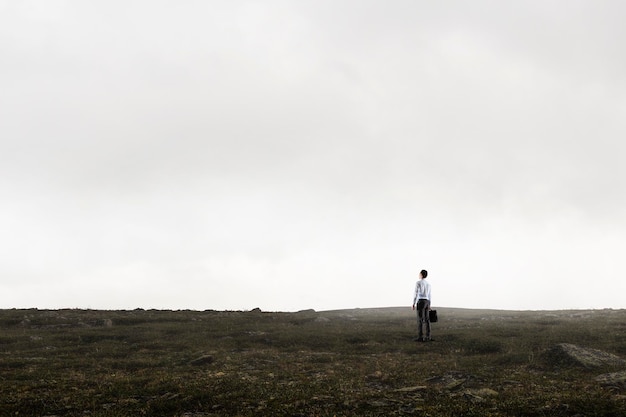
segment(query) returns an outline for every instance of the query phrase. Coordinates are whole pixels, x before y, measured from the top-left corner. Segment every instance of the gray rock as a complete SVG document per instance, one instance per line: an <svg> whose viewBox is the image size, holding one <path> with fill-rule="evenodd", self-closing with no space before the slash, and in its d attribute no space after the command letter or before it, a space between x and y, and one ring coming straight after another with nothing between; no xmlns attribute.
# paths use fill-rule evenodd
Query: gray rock
<svg viewBox="0 0 626 417"><path fill-rule="evenodd" d="M613 387L622 389L626 389L626 371L617 372L604 374L603 374L596 377L595 380L600 383L600 385L607 387Z"/></svg>
<svg viewBox="0 0 626 417"><path fill-rule="evenodd" d="M465 390L466 393L484 398L489 397L495 397L499 395L500 394L496 391L490 388L478 388L476 389L471 389Z"/></svg>
<svg viewBox="0 0 626 417"><path fill-rule="evenodd" d="M394 390L396 392L410 393L417 392L425 391L427 390L427 386L411 386L409 387L405 387Z"/></svg>
<svg viewBox="0 0 626 417"><path fill-rule="evenodd" d="M199 366L213 363L215 358L211 355L203 355L199 357L190 361L190 365L197 366Z"/></svg>
<svg viewBox="0 0 626 417"><path fill-rule="evenodd" d="M626 360L610 353L595 349L585 348L573 344L565 343L561 343L550 348L543 354L543 358L546 363L551 366L580 367L591 369L597 368L625 366Z"/></svg>

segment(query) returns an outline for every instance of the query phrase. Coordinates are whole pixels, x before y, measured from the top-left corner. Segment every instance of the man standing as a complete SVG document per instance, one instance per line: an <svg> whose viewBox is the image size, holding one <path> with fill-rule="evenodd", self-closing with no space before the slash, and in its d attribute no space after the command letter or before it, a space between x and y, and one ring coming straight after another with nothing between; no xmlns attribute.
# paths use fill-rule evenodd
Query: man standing
<svg viewBox="0 0 626 417"><path fill-rule="evenodd" d="M418 341L422 342L431 341L431 326L429 317L429 313L431 300L431 288L430 283L426 281L428 273L425 269L420 272L420 278L416 284L412 308L414 311L417 305ZM426 335L424 338L423 327L425 327Z"/></svg>

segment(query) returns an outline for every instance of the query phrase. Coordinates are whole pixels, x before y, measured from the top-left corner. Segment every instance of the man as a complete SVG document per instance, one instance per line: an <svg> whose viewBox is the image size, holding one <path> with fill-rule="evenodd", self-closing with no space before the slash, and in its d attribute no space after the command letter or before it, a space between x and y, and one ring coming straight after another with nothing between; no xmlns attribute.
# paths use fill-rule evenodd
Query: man
<svg viewBox="0 0 626 417"><path fill-rule="evenodd" d="M412 308L414 311L417 306L417 313L418 335L417 341L422 342L431 341L431 326L429 317L429 313L431 302L431 288L430 283L426 281L428 273L425 269L420 272L420 278L416 284ZM426 335L424 338L423 327L425 327Z"/></svg>

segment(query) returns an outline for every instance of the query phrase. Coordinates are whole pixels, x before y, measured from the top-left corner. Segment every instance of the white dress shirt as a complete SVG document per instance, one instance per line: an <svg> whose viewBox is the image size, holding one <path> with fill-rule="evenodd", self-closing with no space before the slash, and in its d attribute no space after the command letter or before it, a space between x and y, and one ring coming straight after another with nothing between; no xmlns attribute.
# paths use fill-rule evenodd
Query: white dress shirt
<svg viewBox="0 0 626 417"><path fill-rule="evenodd" d="M419 279L416 284L414 297L413 304L415 305L419 299L425 299L431 302L431 286L429 282L424 279Z"/></svg>

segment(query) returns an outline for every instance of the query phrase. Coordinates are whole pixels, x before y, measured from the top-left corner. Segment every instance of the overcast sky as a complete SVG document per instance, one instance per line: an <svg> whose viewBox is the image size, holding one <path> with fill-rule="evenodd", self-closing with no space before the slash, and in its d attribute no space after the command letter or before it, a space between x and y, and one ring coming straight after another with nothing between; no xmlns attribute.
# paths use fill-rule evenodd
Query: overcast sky
<svg viewBox="0 0 626 417"><path fill-rule="evenodd" d="M428 269L435 307L518 309L626 308L626 166L626 3L619 1L234 1L52 1L0 0L0 308L193 309L260 309L284 311L410 305L419 270Z"/></svg>

